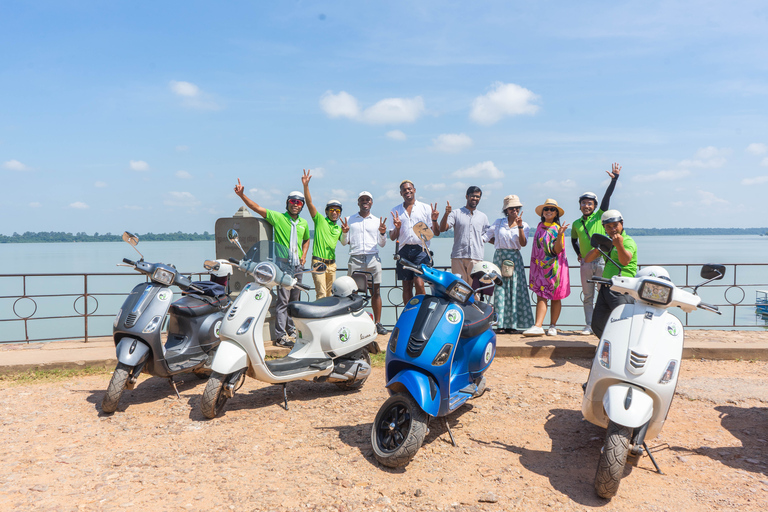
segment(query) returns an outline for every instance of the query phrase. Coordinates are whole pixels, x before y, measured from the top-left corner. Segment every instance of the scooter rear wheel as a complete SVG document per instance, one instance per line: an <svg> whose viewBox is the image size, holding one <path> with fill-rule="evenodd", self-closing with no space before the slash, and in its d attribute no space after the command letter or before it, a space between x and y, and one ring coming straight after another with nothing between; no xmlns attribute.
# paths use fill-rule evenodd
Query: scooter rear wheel
<svg viewBox="0 0 768 512"><path fill-rule="evenodd" d="M102 402L102 412L109 414L114 413L118 407L119 401L125 389L131 368L132 367L118 362L114 371Z"/></svg>
<svg viewBox="0 0 768 512"><path fill-rule="evenodd" d="M607 430L605 443L599 460L595 480L595 490L599 496L608 499L612 498L617 492L624 470L627 458L632 429L617 424L613 422L609 422Z"/></svg>
<svg viewBox="0 0 768 512"><path fill-rule="evenodd" d="M207 382L201 401L201 411L206 418L211 419L217 416L223 409L229 397L224 393L223 388L224 382L227 376L213 371Z"/></svg>
<svg viewBox="0 0 768 512"><path fill-rule="evenodd" d="M422 445L427 429L427 415L408 393L395 393L380 408L374 421L371 433L371 441L376 459L382 464L389 467L402 467L408 464Z"/></svg>

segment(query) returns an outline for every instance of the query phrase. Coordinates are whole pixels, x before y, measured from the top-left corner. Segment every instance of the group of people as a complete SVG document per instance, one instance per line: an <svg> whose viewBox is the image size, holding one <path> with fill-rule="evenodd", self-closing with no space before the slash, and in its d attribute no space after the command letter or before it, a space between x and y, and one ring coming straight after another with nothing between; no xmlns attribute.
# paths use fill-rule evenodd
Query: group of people
<svg viewBox="0 0 768 512"><path fill-rule="evenodd" d="M371 273L371 304L378 334L388 333L381 323L382 300L380 292L382 269L379 249L385 246L387 234L401 257L418 265L429 260L429 237L418 234L413 228L422 222L421 230L431 230L433 235L453 229L454 241L451 253L451 270L471 284L472 267L484 259L484 244L489 243L495 246L493 261L501 270L504 285L495 287L492 300L498 316L497 333L521 332L527 336L556 335L562 300L570 294L569 270L566 252L565 234L569 225L560 221L566 211L553 199L548 199L534 209L540 220L531 239L530 227L522 218L522 204L517 194L504 197L501 216L491 224L487 216L477 209L482 197L482 190L476 186L467 188L465 205L455 210L447 203L441 220L437 204L422 203L416 199L416 188L411 180L400 182L399 191L403 201L392 209L388 217L377 217L372 214L373 196L368 190L357 194L358 213L343 218L341 201L332 199L327 202L323 214L317 210L310 192L311 171L305 170L301 179L304 190L289 193L284 213L264 208L246 196L239 179L234 191L248 207L263 217L273 226L275 243L287 248L291 265L295 266L300 281L309 248L309 224L299 215L306 204L315 228L311 262L324 262L326 270L322 273L313 273L317 300L329 296L336 273L335 244L349 245L348 274L360 271ZM595 303L595 285L587 281L594 276L611 277L619 274L633 278L637 269L637 245L623 229L623 219L619 211L610 209L610 200L622 167L614 163L611 170L607 172L611 180L599 206L595 193L586 192L579 197L580 217L572 223L571 242L580 265L585 325L582 334L594 334L600 337L611 310L630 299L601 286ZM278 288L276 306L276 346L292 347L295 341L295 327L287 312L288 302L299 299L299 291ZM398 279L402 281L404 305L416 294L425 294L424 281L398 261L396 269ZM595 233L605 234L611 238L613 246L610 257L621 264L620 268L605 260L596 249L591 249L590 238ZM525 276L525 266L520 252L530 241L532 245L529 280ZM533 290L537 298L534 316L530 306L529 290ZM548 308L550 312L550 323L546 331L543 326Z"/></svg>

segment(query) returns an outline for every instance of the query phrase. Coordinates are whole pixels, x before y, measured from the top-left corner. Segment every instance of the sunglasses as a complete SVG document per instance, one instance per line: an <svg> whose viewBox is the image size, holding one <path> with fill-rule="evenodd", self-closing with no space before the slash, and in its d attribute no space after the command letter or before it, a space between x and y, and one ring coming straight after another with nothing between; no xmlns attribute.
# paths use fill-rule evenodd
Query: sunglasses
<svg viewBox="0 0 768 512"><path fill-rule="evenodd" d="M330 207L332 208L328 208L328 212L330 213L334 212L339 213L341 213L342 210L340 208L334 207Z"/></svg>
<svg viewBox="0 0 768 512"><path fill-rule="evenodd" d="M507 211L519 211L520 209L520 207L509 207L508 206Z"/></svg>
<svg viewBox="0 0 768 512"><path fill-rule="evenodd" d="M556 212L558 211L557 208L549 207L545 207L541 210L544 212Z"/></svg>
<svg viewBox="0 0 768 512"><path fill-rule="evenodd" d="M289 199L289 204L300 206L304 204L304 203L302 200L298 199Z"/></svg>

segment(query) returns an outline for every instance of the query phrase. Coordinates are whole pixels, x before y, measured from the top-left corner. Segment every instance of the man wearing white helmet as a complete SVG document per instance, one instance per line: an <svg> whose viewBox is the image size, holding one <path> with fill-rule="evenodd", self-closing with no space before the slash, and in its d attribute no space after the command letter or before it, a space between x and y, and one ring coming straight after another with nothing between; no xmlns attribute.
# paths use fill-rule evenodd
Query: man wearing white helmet
<svg viewBox="0 0 768 512"><path fill-rule="evenodd" d="M286 211L282 213L267 209L246 196L244 192L244 188L239 179L234 191L248 207L263 217L273 227L274 241L278 245L286 248L287 259L297 272L302 271L305 263L309 246L309 227L307 221L298 216L305 203L304 195L300 192L294 191L289 194L286 203ZM277 346L292 347L294 343L295 326L287 311L288 302L298 300L301 292L296 288L288 291L281 287L277 287L277 299L275 305L276 320L275 325L276 340L272 343ZM302 274L294 276L301 282Z"/></svg>
<svg viewBox="0 0 768 512"><path fill-rule="evenodd" d="M373 202L372 194L367 191L361 191L358 197L359 212L352 215L342 221L342 233L341 244L350 246L348 268L349 275L357 271L370 272L372 282L370 288L372 309L378 334L387 334L387 330L381 323L382 300L380 294L382 271L381 259L379 255L379 248L386 245L386 218L380 218L371 214L371 209Z"/></svg>
<svg viewBox="0 0 768 512"><path fill-rule="evenodd" d="M618 163L613 163L611 171L606 171L611 179L599 207L597 203L597 196L591 192L585 192L579 198L579 204L582 216L572 223L571 233L572 245L577 255L580 266L580 273L582 289L582 298L586 325L580 333L586 335L592 334L592 324L595 284L587 281L594 276L601 276L604 269L602 257L588 263L585 258L591 249L590 240L592 233L606 234L600 221L602 214L610 208L610 199L622 168Z"/></svg>
<svg viewBox="0 0 768 512"><path fill-rule="evenodd" d="M606 259L602 277L608 279L618 275L626 277L635 277L637 270L637 246L635 242L623 228L623 216L618 210L608 210L601 216L601 221L606 234L612 240L612 247L609 256L621 266L621 269ZM605 327L612 310L622 304L632 303L633 299L629 296L611 291L609 287L601 284L592 319L592 330L597 337L601 338ZM585 261L590 262L601 256L597 249L593 249L587 254Z"/></svg>
<svg viewBox="0 0 768 512"><path fill-rule="evenodd" d="M309 189L311 170L304 170L302 181L307 206L315 227L312 254L312 264L322 263L326 264L326 272L319 274L312 274L315 285L316 298L320 299L331 295L331 288L336 276L336 269L335 248L342 235L342 228L337 223L342 211L342 204L337 200L331 199L325 206L325 216L318 211L313 203Z"/></svg>

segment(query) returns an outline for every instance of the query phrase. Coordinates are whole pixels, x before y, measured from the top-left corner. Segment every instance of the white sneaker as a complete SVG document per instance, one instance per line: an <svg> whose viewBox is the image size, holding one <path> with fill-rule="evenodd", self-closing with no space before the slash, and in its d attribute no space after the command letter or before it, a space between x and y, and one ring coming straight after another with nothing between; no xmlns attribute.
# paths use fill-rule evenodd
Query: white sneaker
<svg viewBox="0 0 768 512"><path fill-rule="evenodd" d="M546 333L548 337L549 336L557 336L558 333L556 327L554 326L550 326Z"/></svg>
<svg viewBox="0 0 768 512"><path fill-rule="evenodd" d="M588 325L584 327L584 329L579 333L582 335L592 335L593 333L591 326Z"/></svg>
<svg viewBox="0 0 768 512"><path fill-rule="evenodd" d="M536 326L532 326L532 327L523 332L522 335L527 337L540 336L544 335L544 329L541 327Z"/></svg>

